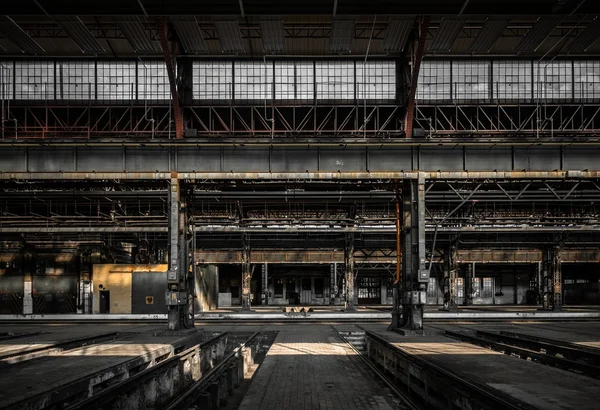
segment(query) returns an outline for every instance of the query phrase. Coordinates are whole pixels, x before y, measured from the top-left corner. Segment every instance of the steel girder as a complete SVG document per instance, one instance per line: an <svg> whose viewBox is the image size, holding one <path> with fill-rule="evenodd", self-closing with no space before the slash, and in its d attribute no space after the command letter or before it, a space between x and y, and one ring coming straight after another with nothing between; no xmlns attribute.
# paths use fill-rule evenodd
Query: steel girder
<svg viewBox="0 0 600 410"><path fill-rule="evenodd" d="M31 178L26 173L40 173L39 179L169 179L174 171L179 179L291 179L301 180L320 179L416 179L419 172L427 173L427 179L467 179L586 178L600 175L600 163L596 160L600 154L600 142L578 143L574 141L507 143L498 142L474 143L404 143L370 144L292 143L280 144L258 143L215 143L193 142L179 144L163 142L81 143L10 143L5 141L0 147L0 179Z"/></svg>

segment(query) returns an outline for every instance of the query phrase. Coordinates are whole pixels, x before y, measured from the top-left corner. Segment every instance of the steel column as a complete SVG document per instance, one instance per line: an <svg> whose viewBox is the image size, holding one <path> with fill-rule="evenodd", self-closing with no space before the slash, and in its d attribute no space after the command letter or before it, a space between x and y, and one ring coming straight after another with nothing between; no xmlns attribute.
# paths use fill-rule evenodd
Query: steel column
<svg viewBox="0 0 600 410"><path fill-rule="evenodd" d="M425 184L424 175L420 174L417 181L405 181L403 188L403 214L402 267L403 272L402 283L402 327L412 330L421 330L423 326L423 308L426 302L426 288L429 278L429 272L426 268L425 253L425 220L424 216L425 208Z"/></svg>
<svg viewBox="0 0 600 410"><path fill-rule="evenodd" d="M391 330L399 328L401 323L400 320L401 315L400 302L401 277L402 273L402 239L401 241L402 234L401 201L398 181L394 181L395 195L395 205L396 227L396 264L395 279L393 285L393 299L392 322L389 328Z"/></svg>
<svg viewBox="0 0 600 410"><path fill-rule="evenodd" d="M176 133L176 138L179 139L183 138L184 131L183 118L177 87L175 70L174 57L172 52L169 47L168 40L168 31L167 18L163 17L162 19L158 19L158 27L159 37L168 75L172 102L172 107L174 116Z"/></svg>
<svg viewBox="0 0 600 410"><path fill-rule="evenodd" d="M179 179L173 178L170 183L169 200L169 265L167 275L167 285L166 300L168 308L168 330L177 330L193 327L193 296L192 292L194 280L189 268L188 241L187 196L183 191Z"/></svg>
<svg viewBox="0 0 600 410"><path fill-rule="evenodd" d="M561 258L562 246L555 246L553 249L552 260L553 258L553 277L552 275L553 283L553 310L558 311L562 310L562 265Z"/></svg>
<svg viewBox="0 0 600 410"><path fill-rule="evenodd" d="M243 234L242 237L242 303L242 310L249 311L251 308L251 280L252 274L250 261L251 259L250 252L250 243L248 234Z"/></svg>
<svg viewBox="0 0 600 410"><path fill-rule="evenodd" d="M345 262L345 278L346 290L345 311L355 311L354 296L355 279L354 264L354 234L347 234L345 238L344 258Z"/></svg>
<svg viewBox="0 0 600 410"><path fill-rule="evenodd" d="M465 289L464 306L468 306L472 305L474 276L475 275L474 268L474 263L467 264L465 283Z"/></svg>
<svg viewBox="0 0 600 410"><path fill-rule="evenodd" d="M448 248L445 255L445 278L444 301L443 310L448 311L452 311L456 310L457 306L456 302L457 290L458 266L456 262L457 258L457 245L455 241Z"/></svg>
<svg viewBox="0 0 600 410"><path fill-rule="evenodd" d="M414 58L410 90L407 103L407 109L405 123L405 133L406 138L412 138L413 134L413 124L415 112L415 100L421 63L425 52L425 43L427 39L427 34L430 20L430 16L425 16L419 26L420 32Z"/></svg>
<svg viewBox="0 0 600 410"><path fill-rule="evenodd" d="M268 304L268 265L266 262L262 264L262 287L261 298L261 302L264 306Z"/></svg>

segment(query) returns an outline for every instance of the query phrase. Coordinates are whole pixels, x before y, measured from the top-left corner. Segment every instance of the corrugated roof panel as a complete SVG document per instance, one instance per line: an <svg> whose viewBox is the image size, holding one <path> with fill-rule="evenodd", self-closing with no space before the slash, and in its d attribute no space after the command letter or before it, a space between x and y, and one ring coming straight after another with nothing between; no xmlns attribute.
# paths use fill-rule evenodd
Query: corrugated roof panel
<svg viewBox="0 0 600 410"><path fill-rule="evenodd" d="M329 50L330 53L349 53L351 50L352 42L355 32L355 19L344 18L346 19L337 19L332 22L332 26Z"/></svg>
<svg viewBox="0 0 600 410"><path fill-rule="evenodd" d="M141 23L138 17L134 16L123 16L125 17L116 16L115 18L124 34L136 53L149 53L156 52L158 49L155 42L151 38L147 31Z"/></svg>
<svg viewBox="0 0 600 410"><path fill-rule="evenodd" d="M273 54L285 52L285 35L283 23L283 18L261 18L260 22L262 42L264 52Z"/></svg>
<svg viewBox="0 0 600 410"><path fill-rule="evenodd" d="M447 52L451 51L454 42L460 33L465 22L465 19L445 19L440 22L440 24L438 28L429 48L428 52Z"/></svg>
<svg viewBox="0 0 600 410"><path fill-rule="evenodd" d="M80 48L81 52L94 54L101 53L105 53L104 49L90 32L78 16L53 16L54 18Z"/></svg>
<svg viewBox="0 0 600 410"><path fill-rule="evenodd" d="M600 38L600 18L597 18L589 24L567 47L567 50L571 51L584 52L595 42Z"/></svg>
<svg viewBox="0 0 600 410"><path fill-rule="evenodd" d="M193 16L172 16L170 17L181 44L186 53L191 54L196 54L207 53L208 51L204 38L196 20Z"/></svg>
<svg viewBox="0 0 600 410"><path fill-rule="evenodd" d="M506 28L509 22L506 18L502 20L488 20L484 25L478 36L474 39L469 47L469 52L478 53L487 53L491 48Z"/></svg>
<svg viewBox="0 0 600 410"><path fill-rule="evenodd" d="M544 16L539 19L533 27L522 39L515 48L515 52L535 52L538 48L562 20L562 16Z"/></svg>
<svg viewBox="0 0 600 410"><path fill-rule="evenodd" d="M23 52L29 54L38 54L45 53L45 50L35 41L16 23L8 16L0 16L0 31Z"/></svg>
<svg viewBox="0 0 600 410"><path fill-rule="evenodd" d="M403 50L414 24L414 17L394 18L390 19L383 42L383 52L400 52Z"/></svg>
<svg viewBox="0 0 600 410"><path fill-rule="evenodd" d="M236 54L245 52L245 49L238 20L215 20L215 27L221 46L222 52Z"/></svg>

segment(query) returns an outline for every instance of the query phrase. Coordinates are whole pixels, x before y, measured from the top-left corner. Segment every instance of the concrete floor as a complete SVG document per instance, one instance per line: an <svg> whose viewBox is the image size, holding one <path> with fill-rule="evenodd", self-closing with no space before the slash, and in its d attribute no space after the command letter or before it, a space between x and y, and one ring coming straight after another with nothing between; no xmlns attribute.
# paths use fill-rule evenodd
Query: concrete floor
<svg viewBox="0 0 600 410"><path fill-rule="evenodd" d="M361 408L395 408L387 389L374 379L360 359L336 338L331 325L319 323L219 323L202 323L201 329L211 332L251 332L259 329L280 331L274 344L256 374L241 405L241 409L264 408L316 409ZM532 404L541 409L596 409L600 381L551 367L508 356L441 336L443 330L504 330L575 343L600 349L600 321L584 322L505 322L483 323L461 321L452 323L425 323L429 331L441 333L430 336L408 337L387 331L384 323L333 324L337 330L352 330L356 325L377 332L409 353L418 355L467 378ZM126 338L20 363L3 365L0 374L0 409L28 397L54 389L141 355L154 354L170 349L180 338L151 336L154 331L163 329L165 324L146 324L114 323L106 324L38 324L29 322L18 324L3 324L0 332L42 332L38 335L0 341L0 354L81 337L117 331Z"/></svg>

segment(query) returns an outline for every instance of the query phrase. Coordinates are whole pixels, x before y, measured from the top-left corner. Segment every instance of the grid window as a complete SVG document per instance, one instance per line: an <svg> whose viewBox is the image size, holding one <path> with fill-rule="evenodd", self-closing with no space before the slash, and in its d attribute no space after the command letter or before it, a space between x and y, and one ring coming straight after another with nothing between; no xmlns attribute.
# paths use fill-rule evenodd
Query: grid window
<svg viewBox="0 0 600 410"><path fill-rule="evenodd" d="M589 60L587 61L574 61L574 76L575 98L581 100L600 99L600 60Z"/></svg>
<svg viewBox="0 0 600 410"><path fill-rule="evenodd" d="M95 63L87 61L66 61L64 62L57 62L56 69L57 99L74 100L86 100L95 99Z"/></svg>
<svg viewBox="0 0 600 410"><path fill-rule="evenodd" d="M480 297L481 293L481 278L473 278L472 289L472 297L476 298Z"/></svg>
<svg viewBox="0 0 600 410"><path fill-rule="evenodd" d="M476 100L489 99L489 71L490 63L487 61L454 61L452 67L452 80L453 98L456 100Z"/></svg>
<svg viewBox="0 0 600 410"><path fill-rule="evenodd" d="M295 64L292 62L275 62L275 99L295 99Z"/></svg>
<svg viewBox="0 0 600 410"><path fill-rule="evenodd" d="M136 98L135 88L136 82L136 66L135 62L97 62L97 96L98 100L130 100Z"/></svg>
<svg viewBox="0 0 600 410"><path fill-rule="evenodd" d="M417 100L427 101L446 100L450 100L451 80L451 65L450 61L423 61L421 67L421 71L418 79L418 83L416 95Z"/></svg>
<svg viewBox="0 0 600 410"><path fill-rule="evenodd" d="M457 287L456 289L458 298L463 298L464 296L464 278L457 278Z"/></svg>
<svg viewBox="0 0 600 410"><path fill-rule="evenodd" d="M314 99L314 66L313 62L295 62L296 76L296 99L306 100L310 100Z"/></svg>
<svg viewBox="0 0 600 410"><path fill-rule="evenodd" d="M0 98L5 99L12 99L14 91L13 76L13 62L0 62Z"/></svg>
<svg viewBox="0 0 600 410"><path fill-rule="evenodd" d="M161 100L170 99L170 89L168 76L165 62L160 62L140 61L138 64L138 74L137 78L138 90L138 99L143 100Z"/></svg>
<svg viewBox="0 0 600 410"><path fill-rule="evenodd" d="M233 87L233 62L205 62L195 61L193 64L193 95L194 99L209 100L231 100Z"/></svg>
<svg viewBox="0 0 600 410"><path fill-rule="evenodd" d="M531 100L532 94L532 79L531 68L532 66L530 61L495 61L493 64L493 78L492 85L495 99L506 100Z"/></svg>
<svg viewBox="0 0 600 410"><path fill-rule="evenodd" d="M234 78L235 86L235 99L248 100L257 100L272 99L273 93L273 63L253 62L235 62L235 74Z"/></svg>
<svg viewBox="0 0 600 410"><path fill-rule="evenodd" d="M317 99L338 100L350 100L354 99L355 78L354 67L354 62L316 62L316 83Z"/></svg>
<svg viewBox="0 0 600 410"><path fill-rule="evenodd" d="M15 62L15 98L26 100L39 100L54 99L54 86L55 82L54 71L54 62L42 61L36 61L32 62Z"/></svg>
<svg viewBox="0 0 600 410"><path fill-rule="evenodd" d="M372 61L365 63L356 62L356 73L357 95L357 99L384 100L395 99L396 78L395 77L395 62L390 62Z"/></svg>
<svg viewBox="0 0 600 410"><path fill-rule="evenodd" d="M547 100L564 99L572 99L573 95L572 82L573 77L571 61L554 61L548 62L542 61L534 64L534 97L537 99Z"/></svg>
<svg viewBox="0 0 600 410"><path fill-rule="evenodd" d="M491 298L492 296L492 278L488 277L486 278L482 278L482 288L481 297L484 298Z"/></svg>

